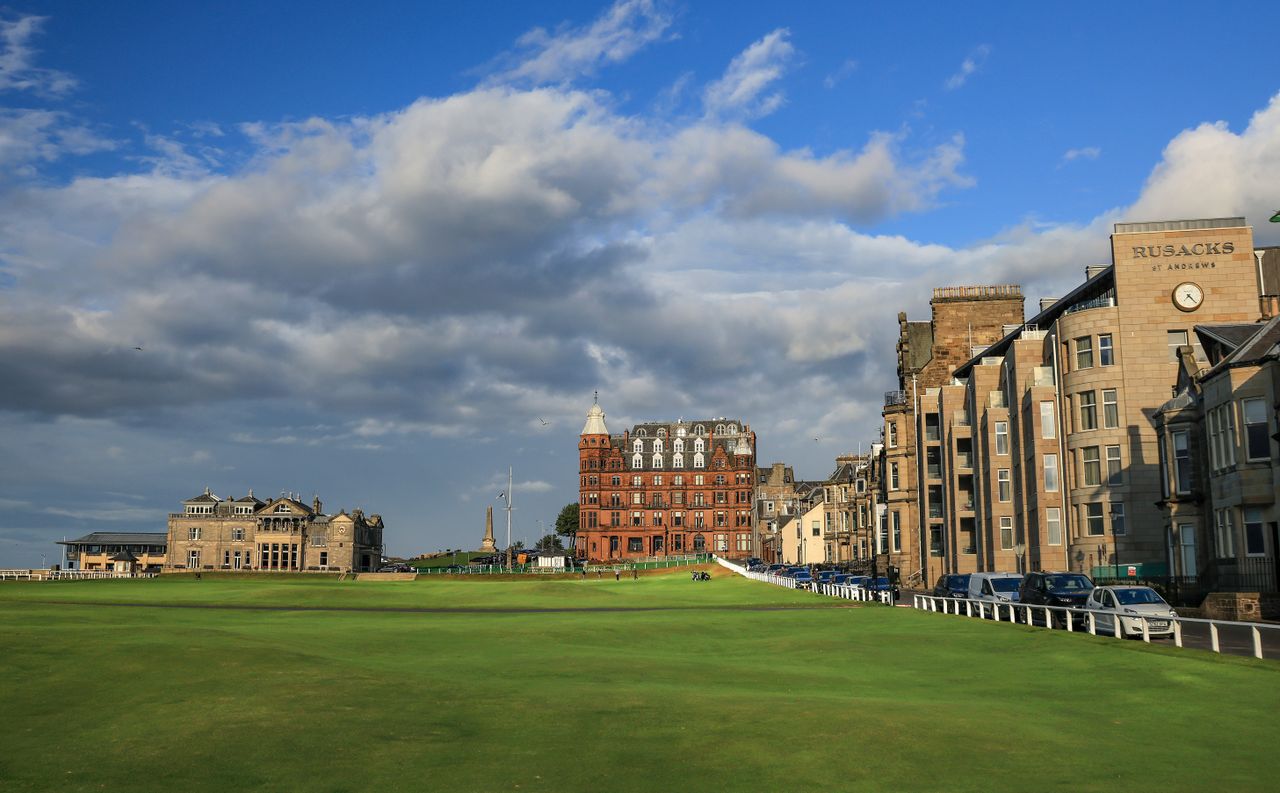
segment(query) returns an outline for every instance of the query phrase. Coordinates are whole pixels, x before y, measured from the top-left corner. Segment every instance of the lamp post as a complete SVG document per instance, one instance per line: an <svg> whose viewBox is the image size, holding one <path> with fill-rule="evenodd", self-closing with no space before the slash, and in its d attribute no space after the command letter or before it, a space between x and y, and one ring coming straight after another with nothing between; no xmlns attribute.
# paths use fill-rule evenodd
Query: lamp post
<svg viewBox="0 0 1280 793"><path fill-rule="evenodd" d="M1017 572L1020 574L1024 574L1024 555L1026 551L1026 545L1022 543L1017 543L1014 548L1018 563L1018 568Z"/></svg>

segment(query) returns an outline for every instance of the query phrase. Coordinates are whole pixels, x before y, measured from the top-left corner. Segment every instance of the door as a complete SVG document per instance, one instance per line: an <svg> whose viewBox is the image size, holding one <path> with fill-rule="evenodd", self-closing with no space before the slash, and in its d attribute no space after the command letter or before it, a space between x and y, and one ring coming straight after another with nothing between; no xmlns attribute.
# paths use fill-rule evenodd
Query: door
<svg viewBox="0 0 1280 793"><path fill-rule="evenodd" d="M1196 535L1196 529L1195 524L1187 523L1181 523L1178 528L1180 558L1179 558L1181 574L1191 581L1195 580L1198 570L1195 541Z"/></svg>

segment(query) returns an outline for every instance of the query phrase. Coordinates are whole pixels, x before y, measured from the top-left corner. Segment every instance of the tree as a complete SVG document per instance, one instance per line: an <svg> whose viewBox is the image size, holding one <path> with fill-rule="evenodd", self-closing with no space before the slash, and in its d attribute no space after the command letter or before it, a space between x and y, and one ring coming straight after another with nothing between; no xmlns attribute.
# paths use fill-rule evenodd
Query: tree
<svg viewBox="0 0 1280 793"><path fill-rule="evenodd" d="M510 546L510 550L515 551L519 551L524 550L524 544L522 540L514 540Z"/></svg>
<svg viewBox="0 0 1280 793"><path fill-rule="evenodd" d="M538 540L535 547L540 550L564 550L564 547L558 534L549 533Z"/></svg>
<svg viewBox="0 0 1280 793"><path fill-rule="evenodd" d="M555 522L555 533L567 539L570 546L574 546L576 534L579 528L579 504L575 502L568 504L562 508Z"/></svg>

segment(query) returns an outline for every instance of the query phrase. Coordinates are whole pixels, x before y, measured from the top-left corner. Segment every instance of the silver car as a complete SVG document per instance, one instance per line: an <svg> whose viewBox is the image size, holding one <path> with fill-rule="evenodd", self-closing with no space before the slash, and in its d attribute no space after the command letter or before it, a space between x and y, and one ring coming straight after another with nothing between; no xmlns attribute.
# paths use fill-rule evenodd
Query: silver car
<svg viewBox="0 0 1280 793"><path fill-rule="evenodd" d="M1117 618L1120 624L1120 636L1141 636L1143 632L1143 622L1145 618L1149 636L1167 636L1172 635L1177 614L1163 598L1151 588L1146 586L1100 586L1093 590L1085 605L1086 610L1094 615L1097 634L1114 634Z"/></svg>

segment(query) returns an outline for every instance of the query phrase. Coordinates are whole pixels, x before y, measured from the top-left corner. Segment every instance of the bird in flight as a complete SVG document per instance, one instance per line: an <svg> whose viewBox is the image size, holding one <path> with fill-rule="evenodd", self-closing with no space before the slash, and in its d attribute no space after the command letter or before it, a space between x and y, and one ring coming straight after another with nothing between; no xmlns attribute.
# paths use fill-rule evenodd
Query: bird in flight
<svg viewBox="0 0 1280 793"><path fill-rule="evenodd" d="M141 351L144 349L140 346L135 346L133 349L137 351Z"/></svg>
<svg viewBox="0 0 1280 793"><path fill-rule="evenodd" d="M541 418L539 418L539 422L540 421L542 426L548 426L549 422Z"/></svg>

